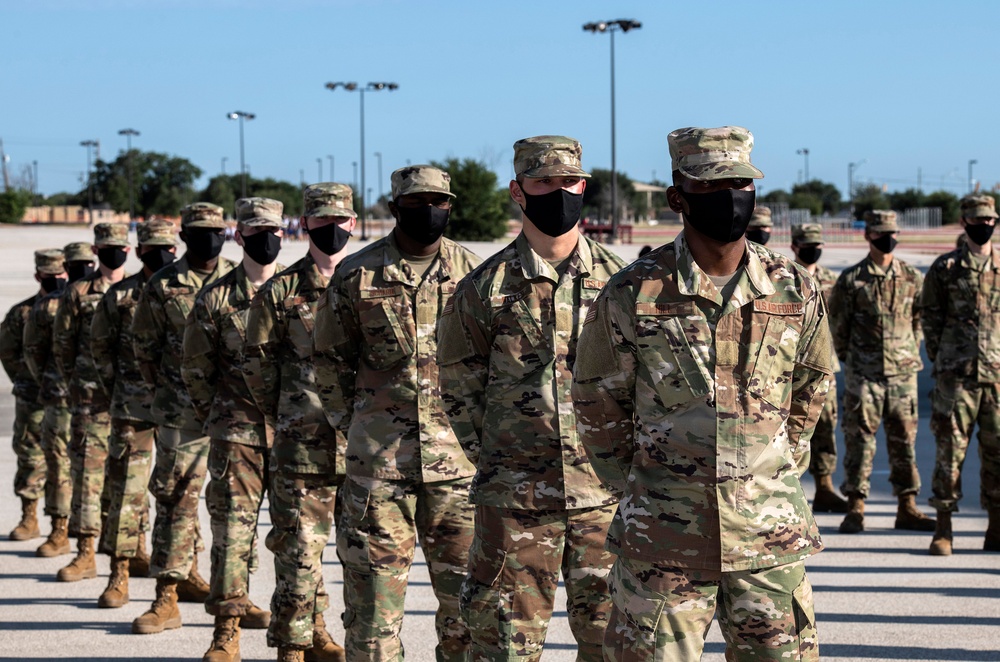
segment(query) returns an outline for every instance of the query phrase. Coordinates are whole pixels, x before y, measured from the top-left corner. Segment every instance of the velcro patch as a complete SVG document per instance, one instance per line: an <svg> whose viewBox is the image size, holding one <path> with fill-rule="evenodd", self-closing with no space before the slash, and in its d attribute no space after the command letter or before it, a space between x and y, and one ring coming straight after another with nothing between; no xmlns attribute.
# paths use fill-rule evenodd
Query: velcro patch
<svg viewBox="0 0 1000 662"><path fill-rule="evenodd" d="M665 316L680 316L693 315L698 312L697 307L693 301L684 301L680 302L658 303L636 303L636 315Z"/></svg>
<svg viewBox="0 0 1000 662"><path fill-rule="evenodd" d="M513 294L490 296L490 305L493 307L503 307L524 299L528 291L527 289L524 289L519 292Z"/></svg>
<svg viewBox="0 0 1000 662"><path fill-rule="evenodd" d="M403 290L402 286L395 286L393 287L380 288L360 289L360 299L365 300L394 297L402 295Z"/></svg>
<svg viewBox="0 0 1000 662"><path fill-rule="evenodd" d="M592 305L589 309L587 314L584 320L584 325L586 325L593 321L597 319L597 307Z"/></svg>
<svg viewBox="0 0 1000 662"><path fill-rule="evenodd" d="M786 303L772 302L760 299L754 300L754 308L755 312L762 312L774 315L802 315L805 305L801 302L792 302Z"/></svg>
<svg viewBox="0 0 1000 662"><path fill-rule="evenodd" d="M582 285L584 289L590 289L599 290L603 289L607 282L594 279L583 279L583 285Z"/></svg>
<svg viewBox="0 0 1000 662"><path fill-rule="evenodd" d="M454 303L454 298L450 298L447 302L445 306L442 311L442 316L447 315L453 313L455 308Z"/></svg>

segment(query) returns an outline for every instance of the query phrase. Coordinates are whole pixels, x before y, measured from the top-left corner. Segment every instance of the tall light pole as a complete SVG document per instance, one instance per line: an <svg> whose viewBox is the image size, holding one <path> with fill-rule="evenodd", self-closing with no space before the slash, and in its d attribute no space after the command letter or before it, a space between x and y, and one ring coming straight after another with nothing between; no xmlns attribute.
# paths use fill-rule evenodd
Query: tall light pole
<svg viewBox="0 0 1000 662"><path fill-rule="evenodd" d="M854 185L853 178L855 170L865 163L868 160L865 158L857 162L852 162L848 164L848 190L850 211L853 215L854 199Z"/></svg>
<svg viewBox="0 0 1000 662"><path fill-rule="evenodd" d="M37 159L32 161L33 171L33 194L38 197L38 163Z"/></svg>
<svg viewBox="0 0 1000 662"><path fill-rule="evenodd" d="M228 157L222 157L221 160L221 173L224 177L226 173L226 162L228 161Z"/></svg>
<svg viewBox="0 0 1000 662"><path fill-rule="evenodd" d="M334 168L335 164L334 155L326 155L330 162L329 175L329 179L331 182L335 181L335 176L334 172L335 172Z"/></svg>
<svg viewBox="0 0 1000 662"><path fill-rule="evenodd" d="M244 120L251 120L255 119L255 114L242 111L235 111L227 114L227 118L231 120L239 120L240 152L240 159L242 183L242 193L241 197L247 197L247 188L246 183L247 175L244 157Z"/></svg>
<svg viewBox="0 0 1000 662"><path fill-rule="evenodd" d="M611 40L610 57L611 83L611 160L612 180L611 195L612 213L611 240L613 244L617 242L619 222L618 191L616 160L615 81L615 64L614 33L619 30L624 33L634 29L641 28L641 22L629 19L619 19L610 21L593 22L584 24L582 29L594 33L610 33Z"/></svg>
<svg viewBox="0 0 1000 662"><path fill-rule="evenodd" d="M91 148L99 148L99 140L85 140L80 142L80 145L86 148L87 152L87 160L86 181L88 193L88 204L89 224L93 226L93 209L92 188L91 165Z"/></svg>
<svg viewBox="0 0 1000 662"><path fill-rule="evenodd" d="M385 90L393 91L399 88L398 84L391 82L369 82L363 86L355 82L327 82L324 87L334 92L339 86L350 92L356 91L360 92L360 151L361 179L358 194L360 198L361 220L361 240L367 240L367 213L365 195L365 151L364 94L366 90L378 91Z"/></svg>
<svg viewBox="0 0 1000 662"><path fill-rule="evenodd" d="M323 166L322 157L317 157L316 160L318 168L318 177L317 182L324 182L323 178L322 171Z"/></svg>
<svg viewBox="0 0 1000 662"><path fill-rule="evenodd" d="M358 191L358 164L357 160L352 162L353 170L353 184L355 191ZM359 195L360 198L360 192Z"/></svg>
<svg viewBox="0 0 1000 662"><path fill-rule="evenodd" d="M797 154L803 155L804 159L804 183L808 183L810 181L809 176L809 153L810 153L808 148L797 149Z"/></svg>
<svg viewBox="0 0 1000 662"><path fill-rule="evenodd" d="M133 180L132 157L131 140L133 136L139 136L140 132L130 128L119 130L118 134L126 136L127 142L127 160L128 178L129 200L129 216L130 222L134 220L134 191Z"/></svg>
<svg viewBox="0 0 1000 662"><path fill-rule="evenodd" d="M379 194L378 199L380 200L383 194L382 179L382 156L381 152L374 152L375 157L376 155L378 166L378 192Z"/></svg>
<svg viewBox="0 0 1000 662"><path fill-rule="evenodd" d="M979 162L974 159L968 160L968 174L969 192L971 195L974 191L973 166Z"/></svg>

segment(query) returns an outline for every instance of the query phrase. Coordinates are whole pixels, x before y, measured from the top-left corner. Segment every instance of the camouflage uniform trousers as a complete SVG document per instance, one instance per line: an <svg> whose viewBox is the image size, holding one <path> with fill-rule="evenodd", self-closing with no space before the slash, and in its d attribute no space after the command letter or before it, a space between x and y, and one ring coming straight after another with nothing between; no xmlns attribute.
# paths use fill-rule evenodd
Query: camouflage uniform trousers
<svg viewBox="0 0 1000 662"><path fill-rule="evenodd" d="M936 463L932 481L933 495L929 504L940 511L957 511L962 495L961 472L974 427L978 424L979 456L981 463L980 476L981 480L980 501L982 508L988 510L1000 508L1000 383L982 383L948 374L939 374L932 396L932 412L931 425L937 444Z"/></svg>
<svg viewBox="0 0 1000 662"><path fill-rule="evenodd" d="M403 660L403 651L399 636L404 614L404 599L417 536L427 561L432 587L439 604L435 621L438 643L435 652L437 661L465 660L470 642L469 630L459 615L459 596L474 532L474 508L468 501L471 478L429 483L407 480L373 480L348 477L342 488L342 514L337 524L337 552L344 569L345 647L348 662L363 660L377 662Z"/></svg>
<svg viewBox="0 0 1000 662"><path fill-rule="evenodd" d="M73 488L69 532L71 536L99 536L107 509L107 499L104 491L105 475L111 420L109 411L86 413L76 413L72 415L70 444L69 451Z"/></svg>
<svg viewBox="0 0 1000 662"><path fill-rule="evenodd" d="M188 577L196 553L204 549L198 518L198 508L201 490L206 478L209 438L200 433L172 428L160 427L156 436L156 454L149 489L156 501L156 515L153 528L152 552L150 563L150 577L181 580Z"/></svg>
<svg viewBox="0 0 1000 662"><path fill-rule="evenodd" d="M212 438L210 445L208 469L211 478L206 491L206 501L210 517L212 533L210 591L204 607L212 615L243 616L250 607L249 588L249 574L257 570L258 558L256 551L258 518L269 476L268 472L269 450L265 447L256 447Z"/></svg>
<svg viewBox="0 0 1000 662"><path fill-rule="evenodd" d="M70 517L73 488L71 477L69 452L71 415L67 407L63 405L47 405L45 409L41 426L41 441L46 463L45 494L45 514L51 517Z"/></svg>
<svg viewBox="0 0 1000 662"><path fill-rule="evenodd" d="M613 662L628 660L696 661L701 659L707 633L716 614L727 645L725 656L729 661L762 660L802 661L820 659L815 621L812 589L801 561L753 571L728 572L670 567L643 561L618 558L609 579L613 608L604 639L604 659Z"/></svg>
<svg viewBox="0 0 1000 662"><path fill-rule="evenodd" d="M269 509L272 527L265 540L266 546L274 555L276 584L271 603L272 618L267 636L268 646L307 648L312 646L314 617L330 607L322 575L322 554L330 538L331 526L339 518L342 475L292 473L279 470L272 472L269 499Z"/></svg>
<svg viewBox="0 0 1000 662"><path fill-rule="evenodd" d="M830 393L826 400L824 407L817 422L811 444L811 455L809 469L809 473L816 477L832 475L836 470L837 462L836 432L838 412L836 377L831 382Z"/></svg>
<svg viewBox="0 0 1000 662"><path fill-rule="evenodd" d="M99 551L113 557L134 558L138 552L139 534L149 529L149 512L148 487L157 427L152 423L112 418L112 424L106 471L106 489L108 496L108 515L102 534Z"/></svg>
<svg viewBox="0 0 1000 662"><path fill-rule="evenodd" d="M845 480L841 487L843 494L856 493L866 499L870 493L870 480L876 448L876 434L880 424L884 424L890 465L889 480L895 496L918 493L920 488L920 478L916 463L915 446L918 425L917 402L918 392L917 373L887 377L877 381L857 376L848 377L845 391L843 426L846 450L844 462Z"/></svg>
<svg viewBox="0 0 1000 662"><path fill-rule="evenodd" d="M570 626L578 645L577 661L597 661L602 659L602 643L611 609L607 580L615 555L603 548L617 505L568 510L519 510L477 506L475 538L469 556L468 574L461 593L461 612L469 627L473 638L470 660L537 660L541 654L553 608L561 569L567 594L567 608Z"/></svg>
<svg viewBox="0 0 1000 662"><path fill-rule="evenodd" d="M41 428L45 408L17 396L16 400L12 444L17 464L14 480L14 490L16 495L25 499L35 501L43 496L46 480L46 466L45 455L41 442Z"/></svg>

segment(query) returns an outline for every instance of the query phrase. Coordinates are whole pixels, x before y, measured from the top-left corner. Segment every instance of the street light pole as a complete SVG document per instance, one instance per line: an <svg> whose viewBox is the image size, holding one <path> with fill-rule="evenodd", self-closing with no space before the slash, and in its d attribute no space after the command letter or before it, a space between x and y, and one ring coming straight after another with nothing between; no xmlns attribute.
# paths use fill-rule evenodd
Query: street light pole
<svg viewBox="0 0 1000 662"><path fill-rule="evenodd" d="M848 188L850 212L853 216L854 202L854 186L853 177L855 170L865 163L866 163L867 159L863 159L858 162L852 162L848 164Z"/></svg>
<svg viewBox="0 0 1000 662"><path fill-rule="evenodd" d="M971 195L974 191L973 166L979 162L974 159L968 160L968 174L969 192Z"/></svg>
<svg viewBox="0 0 1000 662"><path fill-rule="evenodd" d="M127 140L127 158L128 178L129 200L129 216L130 222L134 220L134 193L133 176L132 159L131 138L134 136L139 136L140 132L130 128L118 131L119 135L125 135Z"/></svg>
<svg viewBox="0 0 1000 662"><path fill-rule="evenodd" d="M808 183L810 181L809 176L809 153L810 153L808 148L797 149L797 154L804 155L804 183Z"/></svg>
<svg viewBox="0 0 1000 662"><path fill-rule="evenodd" d="M255 114L242 111L235 111L227 114L227 118L231 120L239 120L240 152L240 160L242 183L241 189L243 198L247 197L247 187L246 183L247 175L245 164L244 145L244 120L251 120L255 119Z"/></svg>
<svg viewBox="0 0 1000 662"><path fill-rule="evenodd" d="M80 145L85 147L87 151L87 162L86 179L88 194L88 206L89 224L93 226L93 207L92 188L91 165L91 148L99 146L99 141L95 140L85 140L80 142Z"/></svg>
<svg viewBox="0 0 1000 662"><path fill-rule="evenodd" d="M38 197L38 163L37 159L32 161L33 169L33 194ZM32 203L35 204L35 202Z"/></svg>
<svg viewBox="0 0 1000 662"><path fill-rule="evenodd" d="M353 170L353 184L355 191L358 191L358 164L357 160L352 162Z"/></svg>
<svg viewBox="0 0 1000 662"><path fill-rule="evenodd" d="M224 177L226 173L226 162L228 161L228 157L222 157L221 160L221 173Z"/></svg>
<svg viewBox="0 0 1000 662"><path fill-rule="evenodd" d="M592 33L605 32L610 33L611 103L611 163L612 177L611 198L612 212L611 239L612 243L617 243L618 239L619 219L618 190L616 160L616 120L615 87L615 62L614 33L618 30L625 32L634 29L641 28L641 22L629 19L618 19L611 21L591 22L583 25L583 29Z"/></svg>
<svg viewBox="0 0 1000 662"><path fill-rule="evenodd" d="M331 182L335 181L335 176L334 171L335 161L333 155L326 155L330 163L329 174L329 178Z"/></svg>
<svg viewBox="0 0 1000 662"><path fill-rule="evenodd" d="M382 177L382 156L381 152L374 152L375 157L376 155L378 166L378 191L379 195L378 199L380 200L383 194Z"/></svg>
<svg viewBox="0 0 1000 662"><path fill-rule="evenodd" d="M316 160L318 168L318 177L317 182L323 182L323 176L322 171L323 165L321 157L317 157Z"/></svg>

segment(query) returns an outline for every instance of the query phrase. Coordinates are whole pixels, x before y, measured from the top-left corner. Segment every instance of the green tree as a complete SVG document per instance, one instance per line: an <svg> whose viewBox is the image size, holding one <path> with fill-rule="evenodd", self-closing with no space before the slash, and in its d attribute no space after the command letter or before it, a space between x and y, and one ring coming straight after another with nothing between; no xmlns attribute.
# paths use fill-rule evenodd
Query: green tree
<svg viewBox="0 0 1000 662"><path fill-rule="evenodd" d="M181 207L195 200L196 194L193 184L201 176L202 170L186 159L162 153L131 150L134 202L136 215L146 217L156 214L165 215L176 215ZM129 153L122 152L112 161L98 160L92 182L94 204L106 203L119 212L127 212L129 208ZM85 187L79 195L86 199L87 192Z"/></svg>
<svg viewBox="0 0 1000 662"><path fill-rule="evenodd" d="M863 218L865 212L877 209L881 210L886 209L890 209L891 205L888 199L883 192L882 187L876 184L869 184L859 186L855 188L854 202L854 217L859 220Z"/></svg>
<svg viewBox="0 0 1000 662"><path fill-rule="evenodd" d="M791 196L788 192L780 189L776 189L768 192L761 198L761 202L768 204L781 203L790 203Z"/></svg>
<svg viewBox="0 0 1000 662"><path fill-rule="evenodd" d="M937 207L941 209L942 215L942 224L948 224L958 223L960 215L960 209L959 198L955 195L944 190L940 190L927 195L924 201L924 205L928 207Z"/></svg>
<svg viewBox="0 0 1000 662"><path fill-rule="evenodd" d="M20 189L9 189L0 194L0 223L9 224L15 224L20 223L24 216L26 209L30 206L33 199L33 195L30 190Z"/></svg>
<svg viewBox="0 0 1000 662"><path fill-rule="evenodd" d="M808 209L812 215L817 216L821 215L824 210L823 200L813 193L806 191L795 191L794 188L788 202L791 209Z"/></svg>
<svg viewBox="0 0 1000 662"><path fill-rule="evenodd" d="M443 162L432 162L432 165L448 172L451 177L450 190L457 196L454 200L446 235L450 238L459 241L493 241L506 235L508 216L504 190L498 188L498 181L495 173L482 162L469 158L462 160L451 158Z"/></svg>
<svg viewBox="0 0 1000 662"><path fill-rule="evenodd" d="M791 193L793 200L797 194L810 195L820 202L820 212L812 212L817 215L821 213L836 214L840 209L842 204L840 191L833 184L816 179L793 186ZM801 198L811 204L798 205L793 202L789 204L794 208L812 208L810 198Z"/></svg>
<svg viewBox="0 0 1000 662"><path fill-rule="evenodd" d="M284 206L284 214L290 216L299 216L302 212L302 191L298 185L285 181L270 178L258 179L247 176L247 197L264 197L280 201ZM240 174L232 175L217 175L210 180L206 188L198 194L198 200L215 204L223 207L227 216L235 217L235 203L242 189L242 179Z"/></svg>
<svg viewBox="0 0 1000 662"><path fill-rule="evenodd" d="M205 189L198 196L200 202L207 202L221 206L225 211L226 217L232 217L235 213L235 202L238 197L233 186L233 177L228 175L219 175L212 178ZM236 186L239 187L239 182L236 182Z"/></svg>
<svg viewBox="0 0 1000 662"><path fill-rule="evenodd" d="M611 200L612 184L611 170L596 168L590 171L591 177L587 179L583 202L583 216L593 216L603 219L610 219L612 206ZM633 181L624 173L619 172L617 177L619 209L623 216L630 211L640 215L646 211L646 203L645 196L636 193Z"/></svg>
<svg viewBox="0 0 1000 662"><path fill-rule="evenodd" d="M913 188L910 188L903 191L888 193L887 195L891 208L902 211L915 208L926 207L926 197L923 192Z"/></svg>

